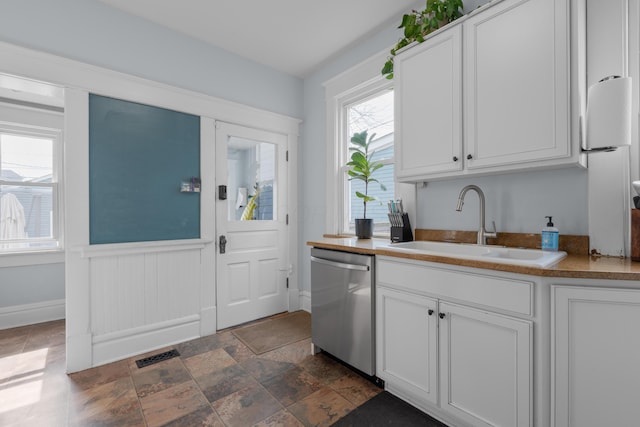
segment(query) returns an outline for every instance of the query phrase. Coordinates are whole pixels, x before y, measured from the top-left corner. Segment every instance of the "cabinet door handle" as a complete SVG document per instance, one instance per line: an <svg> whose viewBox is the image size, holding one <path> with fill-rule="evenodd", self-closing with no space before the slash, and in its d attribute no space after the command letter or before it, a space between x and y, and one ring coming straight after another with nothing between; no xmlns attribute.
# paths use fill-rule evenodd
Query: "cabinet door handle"
<svg viewBox="0 0 640 427"><path fill-rule="evenodd" d="M474 157L470 154L468 154L466 158L469 160L470 160Z"/></svg>
<svg viewBox="0 0 640 427"><path fill-rule="evenodd" d="M456 162L458 161L458 157L457 156L453 156L453 161Z"/></svg>
<svg viewBox="0 0 640 427"><path fill-rule="evenodd" d="M433 315L434 311L433 309L429 309L428 311L428 315L430 316Z"/></svg>
<svg viewBox="0 0 640 427"><path fill-rule="evenodd" d="M439 313L439 315L440 319L444 319L445 317L445 313L441 313L443 312Z"/></svg>

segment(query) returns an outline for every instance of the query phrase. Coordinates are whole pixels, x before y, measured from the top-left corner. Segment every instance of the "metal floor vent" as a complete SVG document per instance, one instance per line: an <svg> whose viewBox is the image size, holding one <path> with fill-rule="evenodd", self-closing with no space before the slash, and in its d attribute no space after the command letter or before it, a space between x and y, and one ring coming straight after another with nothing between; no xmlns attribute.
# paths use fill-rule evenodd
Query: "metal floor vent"
<svg viewBox="0 0 640 427"><path fill-rule="evenodd" d="M138 360L136 362L137 368L141 368L157 363L176 357L180 356L177 350L173 349L173 350L168 351Z"/></svg>

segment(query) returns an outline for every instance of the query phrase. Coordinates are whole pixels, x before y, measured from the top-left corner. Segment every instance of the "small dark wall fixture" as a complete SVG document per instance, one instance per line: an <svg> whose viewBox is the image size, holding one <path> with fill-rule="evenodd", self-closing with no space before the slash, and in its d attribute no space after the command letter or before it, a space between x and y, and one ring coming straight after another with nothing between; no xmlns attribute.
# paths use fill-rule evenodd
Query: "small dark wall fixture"
<svg viewBox="0 0 640 427"><path fill-rule="evenodd" d="M89 99L89 164L90 244L100 244L200 238L200 193L192 191L193 195L186 197L181 193L181 183L188 177L200 177L200 118L193 115L142 104L90 94ZM189 183L196 183L195 178L189 178Z"/></svg>

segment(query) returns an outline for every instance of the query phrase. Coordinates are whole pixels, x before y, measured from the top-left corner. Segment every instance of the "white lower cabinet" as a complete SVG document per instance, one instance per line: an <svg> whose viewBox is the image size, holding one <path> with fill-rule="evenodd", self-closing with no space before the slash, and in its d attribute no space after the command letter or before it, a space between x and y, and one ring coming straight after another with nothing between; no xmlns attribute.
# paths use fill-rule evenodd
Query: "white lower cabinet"
<svg viewBox="0 0 640 427"><path fill-rule="evenodd" d="M508 278L438 267L433 264L377 256L376 318L377 334L377 376L384 380L386 389L452 426L482 426L527 427L533 425L533 321L504 314L503 307L530 313L535 283ZM493 299L497 302L493 312L486 304ZM513 291L506 296L503 291L509 283ZM468 301L461 300L459 295L468 295Z"/></svg>
<svg viewBox="0 0 640 427"><path fill-rule="evenodd" d="M640 334L638 328L640 324L640 290L570 286L552 286L552 301L554 305L552 330L555 353L553 368L553 404L552 413L553 427L640 426Z"/></svg>
<svg viewBox="0 0 640 427"><path fill-rule="evenodd" d="M529 426L532 418L531 409L532 386L531 369L532 365L531 354L532 322L486 312L463 306L440 302L439 308L440 312L439 353L441 379L440 386L440 407L455 417L464 420L472 425L489 426Z"/></svg>
<svg viewBox="0 0 640 427"><path fill-rule="evenodd" d="M436 405L438 396L437 389L437 300L386 288L377 288L377 298L376 315L378 319L377 340L377 376L385 380L389 387L394 387L413 402L418 404L424 400Z"/></svg>

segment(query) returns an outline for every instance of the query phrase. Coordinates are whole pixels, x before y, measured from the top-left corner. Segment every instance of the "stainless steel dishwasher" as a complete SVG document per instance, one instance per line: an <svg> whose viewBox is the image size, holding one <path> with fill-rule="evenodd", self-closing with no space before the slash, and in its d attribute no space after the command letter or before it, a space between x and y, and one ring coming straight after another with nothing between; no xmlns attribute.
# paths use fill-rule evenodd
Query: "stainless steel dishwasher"
<svg viewBox="0 0 640 427"><path fill-rule="evenodd" d="M311 301L312 343L315 349L319 348L363 372L371 376L375 376L375 315L374 256L313 248L311 252Z"/></svg>

